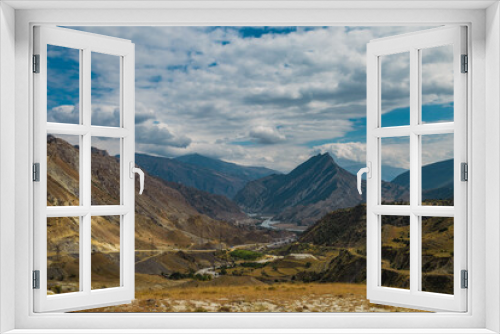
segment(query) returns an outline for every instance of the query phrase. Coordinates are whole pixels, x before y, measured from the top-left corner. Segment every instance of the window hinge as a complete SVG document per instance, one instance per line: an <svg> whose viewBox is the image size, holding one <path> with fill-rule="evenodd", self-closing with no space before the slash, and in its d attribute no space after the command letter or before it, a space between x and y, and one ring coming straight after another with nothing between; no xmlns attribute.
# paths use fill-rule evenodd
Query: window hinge
<svg viewBox="0 0 500 334"><path fill-rule="evenodd" d="M467 289L468 287L468 271L466 270L462 270L461 273L461 288L463 289Z"/></svg>
<svg viewBox="0 0 500 334"><path fill-rule="evenodd" d="M466 163L461 163L461 181L468 181L468 164Z"/></svg>
<svg viewBox="0 0 500 334"><path fill-rule="evenodd" d="M40 164L38 163L34 163L33 166L33 173L32 177L34 182L39 182L40 180Z"/></svg>
<svg viewBox="0 0 500 334"><path fill-rule="evenodd" d="M40 271L38 270L34 270L33 273L33 278L32 276L33 281L32 285L33 289L40 289Z"/></svg>
<svg viewBox="0 0 500 334"><path fill-rule="evenodd" d="M33 57L33 73L40 73L40 55L36 54L34 54Z"/></svg>
<svg viewBox="0 0 500 334"><path fill-rule="evenodd" d="M462 54L461 57L461 73L468 73L468 55Z"/></svg>

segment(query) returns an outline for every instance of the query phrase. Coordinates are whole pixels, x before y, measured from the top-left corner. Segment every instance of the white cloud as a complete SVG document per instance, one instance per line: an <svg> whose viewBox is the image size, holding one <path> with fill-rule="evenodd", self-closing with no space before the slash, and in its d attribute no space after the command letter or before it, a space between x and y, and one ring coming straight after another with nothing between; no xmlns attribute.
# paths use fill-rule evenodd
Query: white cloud
<svg viewBox="0 0 500 334"><path fill-rule="evenodd" d="M255 126L249 133L250 138L255 141L262 144L276 144L285 140L285 136L276 129L271 127L263 126Z"/></svg>
<svg viewBox="0 0 500 334"><path fill-rule="evenodd" d="M68 123L75 124L79 124L79 110L77 106L71 105L61 105L56 107L55 107L48 111L47 121L52 122Z"/></svg>

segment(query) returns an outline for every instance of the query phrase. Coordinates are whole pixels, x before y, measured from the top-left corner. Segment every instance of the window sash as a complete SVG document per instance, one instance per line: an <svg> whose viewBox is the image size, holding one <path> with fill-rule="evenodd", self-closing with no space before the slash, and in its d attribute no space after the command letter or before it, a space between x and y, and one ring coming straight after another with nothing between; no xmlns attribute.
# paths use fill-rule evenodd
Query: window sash
<svg viewBox="0 0 500 334"><path fill-rule="evenodd" d="M465 27L454 26L427 30L373 41L368 44L367 52L367 160L372 165L372 178L367 179L367 297L373 302L383 304L430 310L463 312L467 310L467 289L461 289L461 278L460 271L467 268L467 182L460 182L460 164L467 161L467 125L466 121L467 93L467 76L460 72L460 55L467 53L465 41L466 32ZM420 88L420 71L421 65L419 50L442 46L453 44L454 88L454 122L426 124L420 124L421 93ZM454 295L449 295L420 291L422 279L421 220L422 216L454 217ZM420 205L421 181L421 147L420 136L431 134L447 134L454 133L454 207L435 207ZM381 127L381 87L380 56L408 52L410 56L410 126ZM410 216L410 290L392 288L381 286L382 260L381 248L382 232L381 216L386 215ZM410 140L410 205L394 206L381 204L381 138L396 137L408 136Z"/></svg>
<svg viewBox="0 0 500 334"><path fill-rule="evenodd" d="M130 41L118 39L61 28L41 26L35 27L34 46L34 53L40 55L40 73L34 74L34 161L40 163L40 182L34 183L34 270L40 270L40 289L34 289L34 312L68 311L92 308L104 305L129 303L134 297L134 203L135 199L134 180L128 176L129 162L134 162L135 148L134 128L135 124L134 95L134 45ZM80 124L67 124L47 122L47 45L53 45L80 50L80 83L79 96ZM47 217L79 217L80 222L79 241L79 292L73 292L47 296ZM48 133L58 135L77 135L80 139L79 153L80 157L79 206L63 206L47 207L47 142L46 137ZM91 217L104 215L120 215L120 287L92 290L91 283ZM91 122L91 52L115 55L120 57L120 127L93 126ZM120 139L120 205L95 206L91 204L91 139L95 136Z"/></svg>

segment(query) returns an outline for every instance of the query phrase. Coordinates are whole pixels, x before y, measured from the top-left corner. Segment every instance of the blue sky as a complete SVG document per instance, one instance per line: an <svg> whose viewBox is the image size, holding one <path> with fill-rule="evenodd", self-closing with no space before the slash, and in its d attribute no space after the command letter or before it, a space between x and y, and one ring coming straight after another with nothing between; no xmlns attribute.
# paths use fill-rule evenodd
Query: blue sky
<svg viewBox="0 0 500 334"><path fill-rule="evenodd" d="M365 157L366 125L366 44L372 39L423 29L416 27L80 27L72 28L132 40L136 46L136 151L169 157L198 153L241 164L264 166L286 172L314 154L328 152L344 159L362 162ZM78 52L52 46L49 53L48 119L57 122L78 122ZM448 60L445 50L424 53L423 120L429 122L453 119L452 99L453 89L445 70ZM116 126L118 122L118 94L117 57L95 54L92 59L92 124ZM382 120L383 127L408 124L408 61L397 56L381 65L388 82L382 82L383 113ZM437 150L435 156L427 158L431 162L441 160L450 152ZM404 166L395 154L388 163L394 166ZM115 148L103 141L101 145L112 153Z"/></svg>

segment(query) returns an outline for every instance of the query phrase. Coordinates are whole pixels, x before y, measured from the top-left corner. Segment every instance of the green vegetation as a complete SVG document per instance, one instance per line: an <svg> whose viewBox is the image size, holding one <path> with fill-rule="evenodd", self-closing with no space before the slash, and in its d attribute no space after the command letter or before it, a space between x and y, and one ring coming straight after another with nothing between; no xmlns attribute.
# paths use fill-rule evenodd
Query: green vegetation
<svg viewBox="0 0 500 334"><path fill-rule="evenodd" d="M263 256L263 254L259 252L247 250L242 250L238 249L231 252L230 255L232 258L239 259L247 261L254 261L259 258Z"/></svg>

